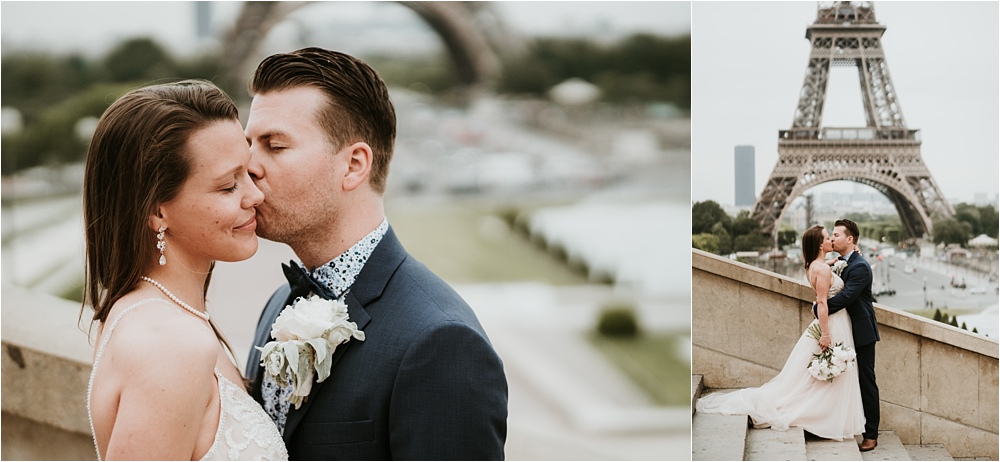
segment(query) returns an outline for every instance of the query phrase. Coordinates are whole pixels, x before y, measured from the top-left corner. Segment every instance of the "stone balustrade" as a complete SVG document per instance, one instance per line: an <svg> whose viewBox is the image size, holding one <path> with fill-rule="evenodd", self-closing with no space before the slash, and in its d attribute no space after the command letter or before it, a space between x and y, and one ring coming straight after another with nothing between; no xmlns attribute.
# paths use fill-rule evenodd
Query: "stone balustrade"
<svg viewBox="0 0 1000 462"><path fill-rule="evenodd" d="M881 403L881 429L895 431L904 444L944 444L952 455L959 458L998 457L998 360L1000 349L996 340L876 303L875 307L881 339L876 348L876 371ZM692 373L703 375L705 388L739 388L759 386L772 378L784 364L790 351L813 318L811 306L816 294L806 283L694 249L692 259Z"/></svg>
<svg viewBox="0 0 1000 462"><path fill-rule="evenodd" d="M84 317L84 328L77 326L81 304L11 285L4 285L0 291L0 305L2 309L2 358L0 362L2 381L2 460L92 460L96 459L86 407L86 393L92 362L92 348L85 333L86 322L91 316L89 312Z"/></svg>

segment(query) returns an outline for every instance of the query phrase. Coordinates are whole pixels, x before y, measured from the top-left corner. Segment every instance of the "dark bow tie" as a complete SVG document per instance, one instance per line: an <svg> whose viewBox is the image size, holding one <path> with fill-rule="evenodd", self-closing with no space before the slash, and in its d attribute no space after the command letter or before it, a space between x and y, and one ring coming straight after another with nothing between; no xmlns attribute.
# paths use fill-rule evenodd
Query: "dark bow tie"
<svg viewBox="0 0 1000 462"><path fill-rule="evenodd" d="M337 298L336 294L332 293L329 289L315 280L306 269L291 260L288 264L282 264L282 268L285 276L289 283L291 290L290 299L294 300L299 297L306 297L311 292L321 296L325 299L332 300Z"/></svg>
<svg viewBox="0 0 1000 462"><path fill-rule="evenodd" d="M844 256L838 256L838 260L845 261L847 261L847 258Z"/></svg>

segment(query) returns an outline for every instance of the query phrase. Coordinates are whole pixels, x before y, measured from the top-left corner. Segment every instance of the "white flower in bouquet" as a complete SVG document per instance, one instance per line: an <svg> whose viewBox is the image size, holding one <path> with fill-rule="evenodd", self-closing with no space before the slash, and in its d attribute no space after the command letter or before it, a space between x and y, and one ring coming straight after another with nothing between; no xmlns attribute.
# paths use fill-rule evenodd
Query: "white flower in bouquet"
<svg viewBox="0 0 1000 462"><path fill-rule="evenodd" d="M832 271L839 276L840 276L843 270L847 265L847 261L838 259L833 265L832 267Z"/></svg>
<svg viewBox="0 0 1000 462"><path fill-rule="evenodd" d="M349 321L346 304L336 300L327 300L315 295L308 298L299 297L291 305L284 308L272 325L271 336L276 339L258 348L261 352L261 366L281 386L294 385L290 401L298 409L311 390L314 374L318 383L329 377L333 355L337 347L353 338L363 342L365 338L364 332L357 329L356 323Z"/></svg>
<svg viewBox="0 0 1000 462"><path fill-rule="evenodd" d="M840 342L818 353L812 354L813 358L807 366L810 375L819 380L825 380L832 383L833 379L849 369L854 362L856 354L853 349ZM818 342L822 334L818 321L814 321L807 329L807 334L812 338Z"/></svg>

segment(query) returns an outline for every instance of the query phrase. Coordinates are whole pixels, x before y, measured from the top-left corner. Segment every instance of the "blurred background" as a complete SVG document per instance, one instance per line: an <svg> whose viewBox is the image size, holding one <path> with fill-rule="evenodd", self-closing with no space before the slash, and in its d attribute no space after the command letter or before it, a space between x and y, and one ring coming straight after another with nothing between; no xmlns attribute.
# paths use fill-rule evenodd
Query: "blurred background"
<svg viewBox="0 0 1000 462"><path fill-rule="evenodd" d="M397 112L398 135L385 198L388 219L409 252L454 286L476 311L505 364L510 390L507 459L644 460L689 459L690 455L690 135L690 2L322 2L3 2L2 12L2 285L79 302L83 285L82 166L88 141L103 110L125 91L144 85L188 78L210 79L234 97L244 122L250 106L245 81L258 62L268 55L313 45L343 51L371 63L389 86ZM270 293L284 281L278 264L296 257L285 245L262 240L259 252L247 262L217 265L209 295L209 309L244 362L259 314ZM10 394L4 394L5 438L7 431ZM66 310L65 316L75 321L78 311Z"/></svg>

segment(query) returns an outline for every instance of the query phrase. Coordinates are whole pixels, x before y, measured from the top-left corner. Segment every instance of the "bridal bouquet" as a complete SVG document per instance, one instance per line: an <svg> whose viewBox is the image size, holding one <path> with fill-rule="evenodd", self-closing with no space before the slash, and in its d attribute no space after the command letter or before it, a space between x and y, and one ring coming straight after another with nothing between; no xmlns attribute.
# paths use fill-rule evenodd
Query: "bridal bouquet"
<svg viewBox="0 0 1000 462"><path fill-rule="evenodd" d="M832 271L839 276L842 274L843 269L847 267L847 262L844 260L837 260L832 266Z"/></svg>
<svg viewBox="0 0 1000 462"><path fill-rule="evenodd" d="M813 358L807 366L809 373L818 380L825 380L832 383L835 378L850 368L855 362L856 352L849 347L845 346L842 341L837 343L816 354L812 354ZM823 333L818 323L812 323L807 330L809 336L818 341Z"/></svg>
<svg viewBox="0 0 1000 462"><path fill-rule="evenodd" d="M303 401L310 394L314 373L317 377L317 382L323 382L330 374L333 355L337 347L353 338L364 342L364 332L357 329L357 324L348 320L347 306L342 302L314 296L307 298L299 297L291 305L284 308L272 325L271 336L277 340L256 348L261 351L261 363L266 373L274 378L277 384L283 387L294 385L290 400L297 410Z"/></svg>

